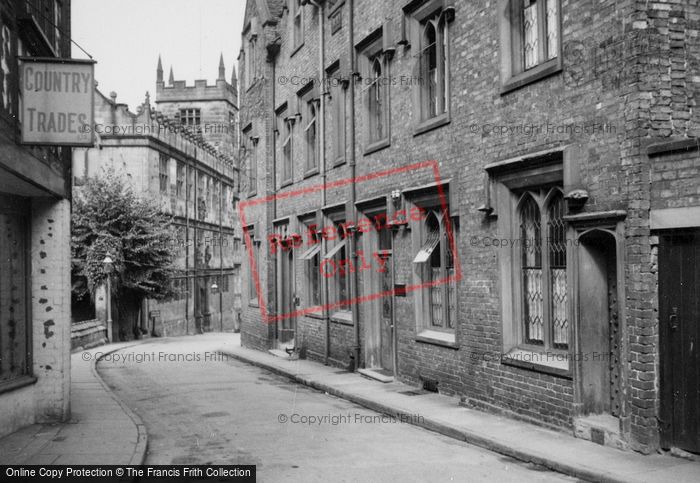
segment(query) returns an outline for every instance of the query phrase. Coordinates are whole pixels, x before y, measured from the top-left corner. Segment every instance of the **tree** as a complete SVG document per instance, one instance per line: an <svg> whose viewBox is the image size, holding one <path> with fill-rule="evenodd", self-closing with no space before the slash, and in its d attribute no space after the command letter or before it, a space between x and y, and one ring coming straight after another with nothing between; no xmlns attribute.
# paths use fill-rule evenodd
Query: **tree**
<svg viewBox="0 0 700 483"><path fill-rule="evenodd" d="M116 302L117 320L120 339L125 340L140 336L138 318L142 301L146 298L161 300L172 295L171 279L174 274L173 262L175 257L172 247L173 236L170 217L162 213L155 200L136 197L125 178L108 169L101 176L89 179L74 199L73 204L71 235L73 294L78 299L87 296L94 297L95 290L106 281L103 260L108 253L114 262L114 269L111 277L113 298Z"/></svg>

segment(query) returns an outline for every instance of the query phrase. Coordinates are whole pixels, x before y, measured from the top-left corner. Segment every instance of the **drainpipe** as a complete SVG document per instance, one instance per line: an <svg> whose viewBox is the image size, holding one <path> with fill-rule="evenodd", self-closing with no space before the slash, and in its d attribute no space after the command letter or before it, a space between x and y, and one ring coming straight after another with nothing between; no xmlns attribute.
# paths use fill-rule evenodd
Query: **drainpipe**
<svg viewBox="0 0 700 483"><path fill-rule="evenodd" d="M354 223L357 223L358 215L358 211L356 207L356 161L355 157L356 149L355 112L355 77L351 71L349 82L350 95L350 153L349 164L351 171L351 179L352 179L350 196L351 208ZM360 339L359 316L359 308L357 303L352 303L351 307L354 331L354 341L353 352L355 371L359 370L360 362ZM355 62L354 39L354 0L348 0L348 9L349 55L350 71L354 70ZM358 279L356 271L351 271L351 291L350 295L352 300L356 300L358 296ZM353 266L357 266L357 249L356 238L354 235L350 238L351 244L350 252L352 258Z"/></svg>
<svg viewBox="0 0 700 483"><path fill-rule="evenodd" d="M191 176L195 185L193 188L196 198L196 177L194 176L194 167L191 162L191 161L185 158L186 179L185 180L185 235L184 239L185 245L185 285L186 283L185 315L186 335L189 330L190 289L190 275L190 241L189 237L190 219L192 215L190 212L190 202L192 201L189 196L190 192L188 184ZM194 286L195 282L193 279L193 285L192 294L194 294ZM195 207L194 211L196 212L196 202L194 202Z"/></svg>
<svg viewBox="0 0 700 483"><path fill-rule="evenodd" d="M324 28L325 22L323 9L323 5L317 0L310 0L308 1L318 9L319 20L318 73L320 106L318 111L320 144L319 148L320 158L320 172L323 188L321 192L321 206L327 206L327 193L326 188L327 174L325 144L325 127L326 101L325 90L327 85L325 81L324 69L325 61L325 47ZM325 345L324 358L324 363L329 366L330 358L330 310L327 308L324 311L325 328L324 341ZM323 286L325 301L327 306L329 301L329 285L328 280L323 276ZM327 253L327 243L325 239L322 239L322 253ZM322 224L325 229L325 217Z"/></svg>
<svg viewBox="0 0 700 483"><path fill-rule="evenodd" d="M267 45L267 59L271 64L272 73L271 76L271 104L270 109L272 126L276 126L276 114L275 110L276 88L276 60L279 53L280 45L275 38L274 42ZM272 142L265 145L272 145L271 172L272 213L271 220L277 219L277 179L276 168L277 138L274 132L275 127L272 127L272 132L268 133L271 137ZM267 263L267 272L268 276L273 275L276 268L276 264ZM274 305L275 315L277 315L278 309L278 303L276 290L272 290L270 294L274 294ZM265 179L268 185L264 188L267 191L270 184L268 178ZM270 230L274 229L270 221ZM270 334L270 329L268 329L268 338ZM272 300L271 296L268 300ZM272 315L268 312L268 316ZM269 282L267 286L269 289ZM271 341L269 341L272 347Z"/></svg>
<svg viewBox="0 0 700 483"><path fill-rule="evenodd" d="M219 259L220 266L219 286L218 293L219 297L220 327L222 334L223 332L223 293L222 289L223 283L223 272L224 268L223 257L223 240L222 242L223 234L223 193L224 189L223 180L219 181L219 190L218 194L219 200L219 237L218 244L219 242L220 261ZM220 160L218 160L219 166L223 166L224 163ZM221 171L223 171L222 167Z"/></svg>

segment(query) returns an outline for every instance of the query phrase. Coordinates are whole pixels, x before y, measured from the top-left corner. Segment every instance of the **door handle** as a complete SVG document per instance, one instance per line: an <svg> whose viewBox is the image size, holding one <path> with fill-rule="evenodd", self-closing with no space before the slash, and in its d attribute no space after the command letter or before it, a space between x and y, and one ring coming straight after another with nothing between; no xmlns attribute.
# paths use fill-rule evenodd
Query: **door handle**
<svg viewBox="0 0 700 483"><path fill-rule="evenodd" d="M671 329L671 330L675 331L679 328L678 317L678 308L673 306L671 315L669 317L669 321Z"/></svg>

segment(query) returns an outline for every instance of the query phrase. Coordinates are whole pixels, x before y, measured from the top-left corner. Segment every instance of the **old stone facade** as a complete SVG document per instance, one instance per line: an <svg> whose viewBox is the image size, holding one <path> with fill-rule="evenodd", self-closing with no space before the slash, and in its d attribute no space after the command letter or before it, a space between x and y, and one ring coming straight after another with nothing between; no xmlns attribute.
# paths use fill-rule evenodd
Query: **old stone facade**
<svg viewBox="0 0 700 483"><path fill-rule="evenodd" d="M0 437L8 434L23 426L35 423L63 421L69 417L70 359L70 147L41 147L20 145L20 98L18 56L49 57L70 57L70 0L57 3L33 1L4 1L0 6L0 407ZM49 11L52 19L45 18Z"/></svg>
<svg viewBox="0 0 700 483"><path fill-rule="evenodd" d="M156 88L156 107L163 115L191 128L201 134L203 140L213 146L221 153L232 158L237 156L238 144L237 140L238 132L238 99L236 71L233 67L230 82L226 81L226 74L223 56L220 56L218 76L213 85L208 85L206 80L195 80L194 86L187 86L185 80L175 80L171 66L168 84L164 83L162 63L160 57L158 61Z"/></svg>
<svg viewBox="0 0 700 483"><path fill-rule="evenodd" d="M201 110L202 125L189 126L152 107L148 95L136 113L129 112L127 105L116 102L115 92L108 99L99 90L95 91L95 130L98 141L94 148L74 150L73 167L75 189L79 190L88 177L99 175L105 169L112 169L126 176L137 194L157 199L162 205L163 212L173 216L174 234L171 249L177 253L176 266L179 272L173 283L176 295L165 301L145 300L141 312L141 332L151 335L166 336L200 333L207 331L235 331L238 327L241 304L240 295L240 259L241 235L237 212L239 176L235 158L227 154L233 152L232 140L236 135L230 135L229 109L236 116L235 87L220 79L217 84L221 99L210 93L208 99L192 100ZM172 111L193 108L184 99L191 88L178 83L165 97L178 100L175 108L164 100L162 104ZM104 318L104 290L96 295L97 317ZM114 340L131 335L124 327L114 328ZM207 142L203 129L206 124L219 146ZM158 93L163 89L159 67ZM226 106L226 116L220 112L221 106ZM213 106L210 114L208 102Z"/></svg>
<svg viewBox="0 0 700 483"><path fill-rule="evenodd" d="M244 277L242 344L263 350L272 349L362 371L372 378L400 380L461 397L462 403L567 431L602 444L648 452L673 446L700 451L697 402L700 362L692 347L697 337L700 205L696 97L700 84L698 27L700 7L694 2L531 0L298 1L248 0L239 59L242 175L247 181L241 208L249 261ZM675 278L673 266L687 269Z"/></svg>

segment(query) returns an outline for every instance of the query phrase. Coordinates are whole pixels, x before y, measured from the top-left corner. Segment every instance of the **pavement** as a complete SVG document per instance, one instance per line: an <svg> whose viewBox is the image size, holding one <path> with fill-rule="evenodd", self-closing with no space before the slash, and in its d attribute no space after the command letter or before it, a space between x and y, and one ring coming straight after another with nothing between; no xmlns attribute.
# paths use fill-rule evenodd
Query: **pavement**
<svg viewBox="0 0 700 483"><path fill-rule="evenodd" d="M65 423L31 425L0 439L0 465L88 465L92 464L143 465L147 444L147 435L141 419L118 399L101 379L96 370L97 360L103 355L134 345L133 343L113 344L75 353L71 357L71 419Z"/></svg>
<svg viewBox="0 0 700 483"><path fill-rule="evenodd" d="M241 347L239 335L234 334L219 334L220 341L219 352L239 360L265 369L307 386L350 401L375 411L396 417L415 425L522 461L539 465L570 476L591 481L622 482L700 482L700 463L676 457L658 454L645 456L631 451L621 451L576 438L571 435L496 415L459 406L459 398L431 393L415 395L415 388L398 382L384 383L308 360L292 360ZM73 354L71 360L71 420L63 424L46 424L29 426L0 440L0 464L144 464L148 437L142 420L113 394L97 373L95 365L98 353L106 354L129 347L132 343L105 346Z"/></svg>
<svg viewBox="0 0 700 483"><path fill-rule="evenodd" d="M289 378L299 383L350 401L380 413L390 415L424 428L525 462L536 464L573 477L591 481L618 482L700 482L700 463L672 456L658 454L648 455L606 447L560 432L477 410L459 406L459 398L432 393L415 395L416 388L398 382L382 383L355 373L345 372L313 361L284 359L271 354L241 347L235 337L227 338L222 343L221 353Z"/></svg>

